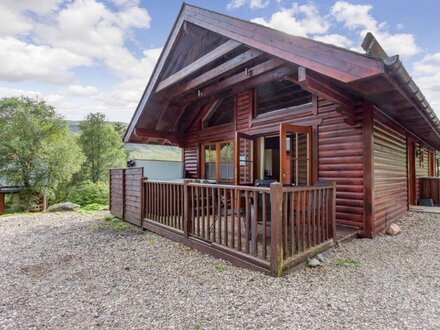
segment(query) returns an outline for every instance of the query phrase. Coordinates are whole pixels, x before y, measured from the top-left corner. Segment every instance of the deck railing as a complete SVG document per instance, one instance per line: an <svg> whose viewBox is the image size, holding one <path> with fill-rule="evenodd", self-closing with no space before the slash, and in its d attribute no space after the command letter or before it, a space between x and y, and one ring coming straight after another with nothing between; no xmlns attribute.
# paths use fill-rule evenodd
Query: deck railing
<svg viewBox="0 0 440 330"><path fill-rule="evenodd" d="M335 234L335 184L318 187L284 187L276 182L267 187L239 186L201 183L196 180L184 180L184 182L154 181L144 178L139 194L142 198L142 218L139 226L215 256L230 260L233 264L278 276L301 262L333 245Z"/></svg>

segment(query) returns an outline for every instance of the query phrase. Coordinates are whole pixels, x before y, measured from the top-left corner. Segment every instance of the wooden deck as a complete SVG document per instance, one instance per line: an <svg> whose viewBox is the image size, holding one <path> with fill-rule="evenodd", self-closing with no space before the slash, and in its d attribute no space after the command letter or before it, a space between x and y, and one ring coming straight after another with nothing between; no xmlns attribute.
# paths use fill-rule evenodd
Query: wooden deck
<svg viewBox="0 0 440 330"><path fill-rule="evenodd" d="M341 225L337 225L336 228L336 242L341 243L350 241L358 237L359 233L359 231L357 228L346 226Z"/></svg>
<svg viewBox="0 0 440 330"><path fill-rule="evenodd" d="M431 213L435 213L440 214L440 207L434 206L435 207L425 206L416 206L414 205L409 207L409 211L418 212Z"/></svg>
<svg viewBox="0 0 440 330"><path fill-rule="evenodd" d="M143 228L217 257L231 261L234 265L260 271L264 273L279 276L299 264L334 245L336 234L335 214L336 188L334 184L321 186L285 187L279 183L272 183L270 187L260 187L201 183L196 180L187 180L183 182L155 181L140 177L141 173L137 168L122 170L118 169L110 171L111 201L110 210L112 214Z"/></svg>

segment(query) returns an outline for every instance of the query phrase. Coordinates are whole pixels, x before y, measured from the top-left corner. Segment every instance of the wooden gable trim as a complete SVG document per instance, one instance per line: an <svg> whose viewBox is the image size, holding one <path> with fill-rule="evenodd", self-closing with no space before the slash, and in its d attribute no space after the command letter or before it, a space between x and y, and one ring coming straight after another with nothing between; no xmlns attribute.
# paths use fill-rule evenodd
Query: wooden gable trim
<svg viewBox="0 0 440 330"><path fill-rule="evenodd" d="M201 57L164 80L159 83L157 89L156 87L156 92L161 91L175 84L189 76L204 67L210 64L216 60L234 50L243 44L233 40L229 40L224 43L210 52Z"/></svg>
<svg viewBox="0 0 440 330"><path fill-rule="evenodd" d="M184 21L184 17L182 14L185 8L185 4L182 4L181 8L179 12L178 17L167 40L160 56L156 64L151 77L145 89L140 101L132 118L129 125L127 130L124 136L124 142L129 142L131 136L142 112L149 99L154 87L157 83L158 78L162 70L166 60L177 39Z"/></svg>
<svg viewBox="0 0 440 330"><path fill-rule="evenodd" d="M290 62L322 73L330 77L346 83L371 76L379 74L384 72L384 66L383 62L377 59L368 57L351 51L328 45L308 39L291 35L256 24L193 6L187 5L185 9L186 20L194 24L243 43L250 47L258 49Z"/></svg>

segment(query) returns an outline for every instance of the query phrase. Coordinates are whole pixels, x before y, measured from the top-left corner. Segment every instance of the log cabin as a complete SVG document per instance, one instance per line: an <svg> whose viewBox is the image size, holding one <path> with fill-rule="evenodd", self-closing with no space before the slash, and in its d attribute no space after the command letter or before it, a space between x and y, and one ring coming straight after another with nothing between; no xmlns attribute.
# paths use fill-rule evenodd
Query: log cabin
<svg viewBox="0 0 440 330"><path fill-rule="evenodd" d="M420 90L407 72L398 55L389 56L372 34L368 33L362 44L365 53L361 53L290 34L187 4L183 4L181 9L124 137L125 143L146 143L178 146L183 149L184 173L186 179L182 182L160 182L148 180L148 174L138 169L111 170L111 212L145 228L217 256L231 260L235 264L275 275L279 275L332 245L340 231L353 231L360 237L374 238L415 204L420 197L419 184L420 177L434 175L435 151L440 149L440 128L438 119Z"/></svg>

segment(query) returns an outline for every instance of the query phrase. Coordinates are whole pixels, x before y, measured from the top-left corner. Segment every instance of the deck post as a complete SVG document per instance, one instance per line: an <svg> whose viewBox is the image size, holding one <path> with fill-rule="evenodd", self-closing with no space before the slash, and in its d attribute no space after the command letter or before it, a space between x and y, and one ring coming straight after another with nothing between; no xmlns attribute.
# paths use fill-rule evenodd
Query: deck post
<svg viewBox="0 0 440 330"><path fill-rule="evenodd" d="M336 182L333 182L332 185L331 204L331 216L330 218L332 223L331 224L333 240L336 244L337 239L336 234Z"/></svg>
<svg viewBox="0 0 440 330"><path fill-rule="evenodd" d="M271 244L270 263L271 275L276 276L281 276L283 271L283 257L282 234L282 215L283 193L283 188L282 184L278 182L275 182L270 184L271 219Z"/></svg>
<svg viewBox="0 0 440 330"><path fill-rule="evenodd" d="M192 180L185 179L184 182L184 201L183 199L184 207L184 211L183 218L184 224L183 222L184 235L185 239L187 239L189 235L189 228L191 228L189 221L190 221L190 215L189 217L190 212L189 201L190 203L189 196L189 187L188 183Z"/></svg>

